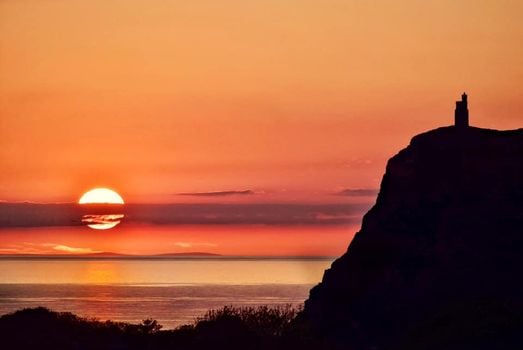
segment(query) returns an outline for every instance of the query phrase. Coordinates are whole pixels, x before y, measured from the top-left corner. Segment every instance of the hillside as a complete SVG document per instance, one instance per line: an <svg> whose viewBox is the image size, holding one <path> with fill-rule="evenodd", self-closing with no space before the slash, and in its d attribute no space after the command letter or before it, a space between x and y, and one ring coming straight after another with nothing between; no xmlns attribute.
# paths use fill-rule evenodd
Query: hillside
<svg viewBox="0 0 523 350"><path fill-rule="evenodd" d="M501 131L472 128L460 130L453 127L445 127L415 136L408 147L389 160L376 204L364 217L361 228L345 253L325 272L322 282L312 290L306 303L303 318L318 335L318 347L339 349L444 349L513 348L521 346L523 298L523 151L523 130Z"/></svg>

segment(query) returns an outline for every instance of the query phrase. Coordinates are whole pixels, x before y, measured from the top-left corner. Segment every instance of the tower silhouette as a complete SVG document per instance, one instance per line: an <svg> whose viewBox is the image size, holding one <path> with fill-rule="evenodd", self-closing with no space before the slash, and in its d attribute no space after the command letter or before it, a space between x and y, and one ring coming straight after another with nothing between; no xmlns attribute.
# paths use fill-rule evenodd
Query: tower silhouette
<svg viewBox="0 0 523 350"><path fill-rule="evenodd" d="M461 101L456 101L455 118L455 126L459 128L467 128L469 125L469 114L467 102L467 97L466 93L463 93L461 97Z"/></svg>

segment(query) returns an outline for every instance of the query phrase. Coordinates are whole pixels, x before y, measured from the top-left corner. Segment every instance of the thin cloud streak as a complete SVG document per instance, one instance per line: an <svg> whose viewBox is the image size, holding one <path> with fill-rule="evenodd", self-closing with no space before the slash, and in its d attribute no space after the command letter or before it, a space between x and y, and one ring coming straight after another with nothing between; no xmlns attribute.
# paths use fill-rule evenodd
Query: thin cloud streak
<svg viewBox="0 0 523 350"><path fill-rule="evenodd" d="M183 248L202 247L217 247L218 245L214 243L202 242L175 242L171 244L171 245Z"/></svg>
<svg viewBox="0 0 523 350"><path fill-rule="evenodd" d="M56 251L69 253L78 254L101 253L100 252L102 251L97 251L90 248L84 248L72 247L58 244L53 246L52 249Z"/></svg>
<svg viewBox="0 0 523 350"><path fill-rule="evenodd" d="M189 192L177 193L177 195L184 196L188 196L209 197L221 197L225 196L244 195L254 195L255 193L254 191L250 190L232 190L228 191L222 191L200 192Z"/></svg>
<svg viewBox="0 0 523 350"><path fill-rule="evenodd" d="M379 189L345 189L341 191L334 194L341 196L354 197L368 197L375 196L379 193Z"/></svg>
<svg viewBox="0 0 523 350"><path fill-rule="evenodd" d="M100 253L101 251L96 250L89 248L68 246L63 244L51 243L35 243L23 242L19 244L10 245L4 248L0 248L0 254L49 254L54 253L79 254L89 254Z"/></svg>

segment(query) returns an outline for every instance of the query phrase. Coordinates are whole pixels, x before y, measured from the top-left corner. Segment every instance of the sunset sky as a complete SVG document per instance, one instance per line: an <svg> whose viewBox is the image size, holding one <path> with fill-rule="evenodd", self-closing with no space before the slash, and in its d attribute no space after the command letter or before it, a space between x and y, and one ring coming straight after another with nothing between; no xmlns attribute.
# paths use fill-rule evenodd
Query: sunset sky
<svg viewBox="0 0 523 350"><path fill-rule="evenodd" d="M117 190L128 203L358 203L372 204L374 196L357 196L356 189L377 190L388 158L407 145L414 134L453 123L454 100L467 91L472 125L500 129L521 128L523 105L523 3L519 1L439 1L399 1L305 0L197 0L193 1L135 0L1 0L0 5L0 200L8 202L28 201L37 203L76 202L87 189L102 186ZM221 195L200 195L208 192L225 192Z"/></svg>

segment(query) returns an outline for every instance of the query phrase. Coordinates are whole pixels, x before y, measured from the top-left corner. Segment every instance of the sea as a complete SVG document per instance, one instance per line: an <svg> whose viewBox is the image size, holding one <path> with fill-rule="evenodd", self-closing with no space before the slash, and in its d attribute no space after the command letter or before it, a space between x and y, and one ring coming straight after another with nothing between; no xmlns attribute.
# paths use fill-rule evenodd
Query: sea
<svg viewBox="0 0 523 350"><path fill-rule="evenodd" d="M321 281L324 270L329 268L334 258L244 258L240 257L186 258L140 258L0 258L0 316L20 309L41 306L57 311L71 312L83 317L135 323L151 318L157 320L166 330L194 322L209 310L231 305L236 307L267 305L271 306L288 305L300 307L308 296L310 288Z"/></svg>

